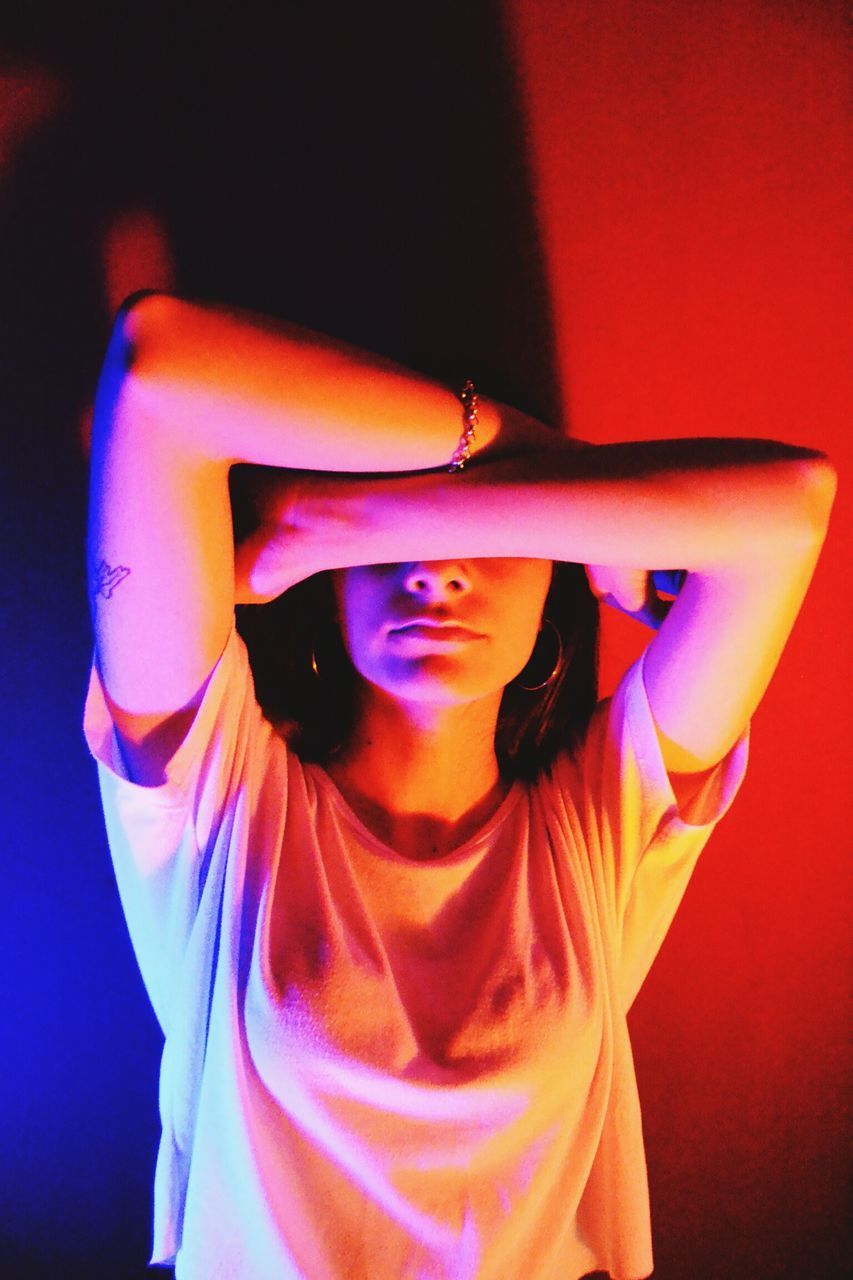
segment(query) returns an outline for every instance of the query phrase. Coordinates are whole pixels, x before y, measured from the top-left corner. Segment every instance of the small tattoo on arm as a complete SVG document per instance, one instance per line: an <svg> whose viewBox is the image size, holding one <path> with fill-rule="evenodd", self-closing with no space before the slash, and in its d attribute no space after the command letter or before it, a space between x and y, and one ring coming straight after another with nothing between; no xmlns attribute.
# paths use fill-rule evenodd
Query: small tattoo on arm
<svg viewBox="0 0 853 1280"><path fill-rule="evenodd" d="M92 592L93 596L99 595L106 599L110 599L116 587L131 573L130 568L121 565L114 568L110 567L103 559L94 571L92 581Z"/></svg>

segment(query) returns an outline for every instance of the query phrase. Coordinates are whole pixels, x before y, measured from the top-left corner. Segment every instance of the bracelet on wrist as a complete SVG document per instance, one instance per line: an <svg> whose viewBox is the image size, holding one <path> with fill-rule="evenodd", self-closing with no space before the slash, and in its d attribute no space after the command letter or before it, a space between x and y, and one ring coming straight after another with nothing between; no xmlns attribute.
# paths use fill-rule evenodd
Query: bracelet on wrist
<svg viewBox="0 0 853 1280"><path fill-rule="evenodd" d="M478 422L478 397L475 391L473 382L468 378L458 393L463 407L463 431L448 468L448 473L454 473L463 469L470 456L470 448L475 436L475 428Z"/></svg>

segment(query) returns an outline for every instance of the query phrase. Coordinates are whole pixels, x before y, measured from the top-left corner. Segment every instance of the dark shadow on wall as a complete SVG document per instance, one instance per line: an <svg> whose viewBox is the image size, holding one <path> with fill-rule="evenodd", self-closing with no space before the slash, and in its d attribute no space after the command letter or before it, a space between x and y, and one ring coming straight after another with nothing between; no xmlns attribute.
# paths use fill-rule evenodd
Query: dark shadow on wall
<svg viewBox="0 0 853 1280"><path fill-rule="evenodd" d="M451 382L471 375L484 391L551 421L558 413L549 310L525 155L524 129L497 3L308 4L173 5L28 5L1 20L2 65L48 69L63 85L60 108L22 142L0 170L1 407L6 462L0 496L5 627L0 655L13 731L4 734L6 888L2 937L4 972L20 976L3 990L0 1019L15 1030L14 1067L2 1094L0 1269L18 1277L77 1275L144 1276L149 1247L151 1186L157 1137L156 1086L161 1041L130 950L109 863L93 769L79 727L91 650L84 573L86 470L78 423L92 394L111 318L104 291L102 252L108 226L125 208L149 208L164 225L175 260L177 291L274 313L357 343Z"/></svg>
<svg viewBox="0 0 853 1280"><path fill-rule="evenodd" d="M97 20L85 21L85 6L2 44L8 61L17 43L33 62L46 64L71 82L70 103L57 127L33 140L5 188L3 223L25 254L5 266L26 302L25 351L67 345L67 315L77 318L73 366L89 385L107 317L93 312L89 293L97 295L99 238L113 213L139 203L163 217L174 246L180 291L266 310L345 337L439 375L476 374L491 392L549 420L557 414L550 318L525 154L524 127L496 0L429 5L279 5L250 2L236 6L104 6ZM90 329L96 334L87 361L78 357ZM54 320L45 333L45 294Z"/></svg>

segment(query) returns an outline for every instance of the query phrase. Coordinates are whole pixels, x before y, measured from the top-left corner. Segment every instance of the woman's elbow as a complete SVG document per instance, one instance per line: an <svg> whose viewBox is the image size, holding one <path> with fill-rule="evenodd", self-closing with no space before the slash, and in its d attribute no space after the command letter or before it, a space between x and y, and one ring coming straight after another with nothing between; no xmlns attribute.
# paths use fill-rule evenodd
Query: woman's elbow
<svg viewBox="0 0 853 1280"><path fill-rule="evenodd" d="M126 369L137 368L139 353L148 344L151 334L161 327L170 311L172 302L170 295L153 289L140 289L128 295L118 308L113 324L111 345L121 349Z"/></svg>
<svg viewBox="0 0 853 1280"><path fill-rule="evenodd" d="M801 500L802 518L805 534L810 542L822 543L826 535L838 484L837 469L826 455L817 453L814 457L798 464L798 493Z"/></svg>

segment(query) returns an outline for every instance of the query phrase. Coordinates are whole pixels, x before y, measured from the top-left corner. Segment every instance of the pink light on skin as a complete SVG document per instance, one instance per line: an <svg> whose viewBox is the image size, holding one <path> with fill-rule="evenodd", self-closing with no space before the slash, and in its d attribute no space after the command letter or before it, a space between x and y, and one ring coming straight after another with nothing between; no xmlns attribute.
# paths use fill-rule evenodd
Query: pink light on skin
<svg viewBox="0 0 853 1280"><path fill-rule="evenodd" d="M502 558L484 560L419 562L359 567L335 572L334 581L346 645L357 671L376 690L381 690L413 712L412 703L420 703L423 713L431 701L435 710L486 696L496 697L523 666L533 648L552 573L551 562Z"/></svg>
<svg viewBox="0 0 853 1280"><path fill-rule="evenodd" d="M413 623L389 632L389 639L394 645L410 653L428 652L434 649L457 649L484 638L481 634L467 628L449 624Z"/></svg>

